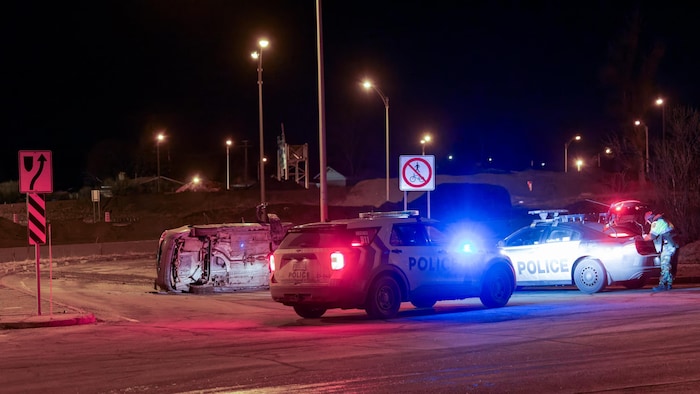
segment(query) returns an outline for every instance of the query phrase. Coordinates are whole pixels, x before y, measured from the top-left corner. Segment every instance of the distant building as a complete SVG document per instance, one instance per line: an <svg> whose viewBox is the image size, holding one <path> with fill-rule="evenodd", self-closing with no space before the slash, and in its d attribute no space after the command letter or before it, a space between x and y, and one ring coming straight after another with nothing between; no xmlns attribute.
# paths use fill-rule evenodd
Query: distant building
<svg viewBox="0 0 700 394"><path fill-rule="evenodd" d="M347 183L347 179L345 176L334 169L328 165L327 169L326 180L328 186L336 186L345 187ZM314 179L316 182L317 187L320 187L320 173Z"/></svg>

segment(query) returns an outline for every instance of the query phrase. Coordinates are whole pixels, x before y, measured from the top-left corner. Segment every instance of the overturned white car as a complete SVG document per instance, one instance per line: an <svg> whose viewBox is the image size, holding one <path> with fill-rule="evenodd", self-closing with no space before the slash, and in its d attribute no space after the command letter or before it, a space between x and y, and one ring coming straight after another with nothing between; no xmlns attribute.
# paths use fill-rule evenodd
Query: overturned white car
<svg viewBox="0 0 700 394"><path fill-rule="evenodd" d="M200 225L189 225L164 231L160 237L157 255L157 276L154 284L156 290L171 292L210 293L217 292L227 292L265 288L269 287L269 270L266 257L277 247L290 224L282 223L276 215L268 214L269 219L267 223L235 223Z"/></svg>

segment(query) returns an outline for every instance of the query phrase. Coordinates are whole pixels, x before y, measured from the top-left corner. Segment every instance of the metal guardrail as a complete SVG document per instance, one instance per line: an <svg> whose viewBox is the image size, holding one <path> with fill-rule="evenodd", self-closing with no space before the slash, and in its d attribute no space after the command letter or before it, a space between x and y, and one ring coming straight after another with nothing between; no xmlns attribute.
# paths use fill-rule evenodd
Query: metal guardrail
<svg viewBox="0 0 700 394"><path fill-rule="evenodd" d="M40 261L45 261L61 259L100 256L152 255L155 262L155 257L157 252L158 240L122 242L101 243L58 245L52 245L50 251L48 245L42 245L39 249L39 253ZM24 247L6 248L0 248L0 264L8 262L15 262L31 260L36 260L35 247L29 245Z"/></svg>

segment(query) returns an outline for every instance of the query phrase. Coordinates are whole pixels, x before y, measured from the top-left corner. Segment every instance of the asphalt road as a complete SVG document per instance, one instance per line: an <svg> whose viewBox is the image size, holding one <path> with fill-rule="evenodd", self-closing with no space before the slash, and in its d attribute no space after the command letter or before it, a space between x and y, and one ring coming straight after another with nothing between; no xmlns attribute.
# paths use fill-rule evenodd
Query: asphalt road
<svg viewBox="0 0 700 394"><path fill-rule="evenodd" d="M418 310L405 303L397 319L372 321L361 310L330 310L322 319L300 319L291 308L273 302L266 291L208 295L160 294L153 291L154 261L87 262L55 268L51 283L53 300L95 313L96 324L0 331L0 385L2 393L84 393L151 392L332 393L445 392L449 393L534 392L542 393L627 392L696 392L700 379L700 326L700 284L679 284L672 292L652 293L649 286L639 291L613 287L600 294L586 295L573 288L545 288L516 292L506 308L484 309L477 299L438 303L434 309ZM3 277L3 283L30 290L36 281L32 271Z"/></svg>

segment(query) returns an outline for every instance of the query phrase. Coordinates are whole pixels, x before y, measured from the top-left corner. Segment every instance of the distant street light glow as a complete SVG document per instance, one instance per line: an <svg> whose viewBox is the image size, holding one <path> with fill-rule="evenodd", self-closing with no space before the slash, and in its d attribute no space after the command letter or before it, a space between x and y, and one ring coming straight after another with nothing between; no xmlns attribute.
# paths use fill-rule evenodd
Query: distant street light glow
<svg viewBox="0 0 700 394"><path fill-rule="evenodd" d="M157 180L156 178L157 185L157 192L160 192L160 177L161 179L160 170L160 144L163 140L164 142L165 137L164 133L161 132L157 135L156 139L157 155Z"/></svg>
<svg viewBox="0 0 700 394"><path fill-rule="evenodd" d="M423 138L420 141L420 142L422 149L422 155L425 155L425 145L429 143L431 140L431 135L429 134L425 134Z"/></svg>
<svg viewBox="0 0 700 394"><path fill-rule="evenodd" d="M231 139L227 139L229 140L226 140L226 190L230 190L230 159L229 152L231 145L232 147L233 142Z"/></svg>
<svg viewBox="0 0 700 394"><path fill-rule="evenodd" d="M649 171L649 145L648 130L648 126L643 122L639 120L634 121L635 126L643 126L645 131L645 164L644 162L645 172L648 173Z"/></svg>
<svg viewBox="0 0 700 394"><path fill-rule="evenodd" d="M579 135L575 135L575 136L571 138L568 142L565 143L564 147L565 159L564 157L565 167L565 173L569 172L568 171L568 148L570 144L574 141L580 141L582 137Z"/></svg>

